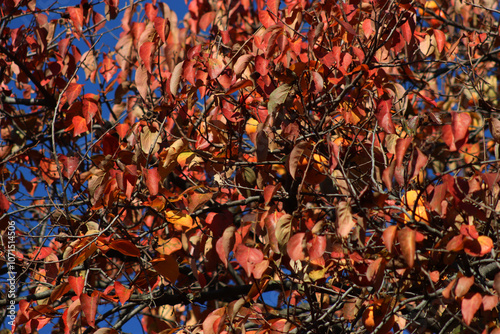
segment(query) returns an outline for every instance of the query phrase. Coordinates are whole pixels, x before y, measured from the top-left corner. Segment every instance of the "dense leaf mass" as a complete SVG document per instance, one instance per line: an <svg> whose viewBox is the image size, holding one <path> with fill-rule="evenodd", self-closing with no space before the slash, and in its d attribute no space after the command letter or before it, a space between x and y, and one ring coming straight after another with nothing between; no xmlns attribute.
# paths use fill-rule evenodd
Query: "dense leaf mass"
<svg viewBox="0 0 500 334"><path fill-rule="evenodd" d="M498 295L500 291L499 241L500 185L499 1L351 0L333 1L291 0L190 0L185 18L181 18L164 2L153 0L130 2L114 0L53 3L31 0L0 0L0 231L4 247L0 252L2 282L15 272L15 284L2 285L0 315L4 326L21 333L123 333L140 324L146 333L499 333ZM19 310L14 317L4 308L13 303Z"/></svg>

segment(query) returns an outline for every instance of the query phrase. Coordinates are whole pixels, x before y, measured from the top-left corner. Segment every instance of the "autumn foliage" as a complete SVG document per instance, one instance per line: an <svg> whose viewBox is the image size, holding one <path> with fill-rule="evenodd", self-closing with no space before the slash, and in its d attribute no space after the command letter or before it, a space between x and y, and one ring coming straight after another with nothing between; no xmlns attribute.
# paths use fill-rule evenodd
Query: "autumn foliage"
<svg viewBox="0 0 500 334"><path fill-rule="evenodd" d="M0 185L0 233L6 246L10 221L16 223L16 317L12 327L2 308L10 303L6 285L1 287L0 314L5 328L22 333L129 333L138 320L145 333L500 333L498 306L500 289L499 243L500 184L499 1L352 0L338 1L283 0L190 0L186 17L180 17L163 1L83 1L66 5L29 0L0 0ZM7 277L8 250L0 251L0 276Z"/></svg>

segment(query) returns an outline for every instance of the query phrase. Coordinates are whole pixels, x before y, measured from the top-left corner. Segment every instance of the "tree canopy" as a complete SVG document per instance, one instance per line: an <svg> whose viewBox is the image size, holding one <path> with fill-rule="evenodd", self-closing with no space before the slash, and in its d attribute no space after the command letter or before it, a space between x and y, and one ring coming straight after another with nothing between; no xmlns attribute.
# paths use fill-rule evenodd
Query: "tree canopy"
<svg viewBox="0 0 500 334"><path fill-rule="evenodd" d="M499 98L500 9L497 0L353 0L331 1L289 0L190 0L186 16L182 19L162 1L83 0L79 3L26 0L0 0L0 230L2 237L0 272L2 279L15 275L15 284L2 286L0 306L15 304L19 311L13 320L8 311L0 313L3 325L22 334L36 332L106 334L130 332L130 324L138 320L146 333L500 333L499 315L500 269L497 258L500 249Z"/></svg>

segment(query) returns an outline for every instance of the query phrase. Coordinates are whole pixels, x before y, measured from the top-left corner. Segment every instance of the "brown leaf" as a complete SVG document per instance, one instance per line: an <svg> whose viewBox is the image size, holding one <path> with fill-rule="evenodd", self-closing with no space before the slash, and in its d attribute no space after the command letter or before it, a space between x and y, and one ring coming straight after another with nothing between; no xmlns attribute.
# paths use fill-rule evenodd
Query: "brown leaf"
<svg viewBox="0 0 500 334"><path fill-rule="evenodd" d="M292 236L287 243L287 252L290 257L292 261L303 260L305 259L305 245L306 247L305 238L305 233L301 232Z"/></svg>
<svg viewBox="0 0 500 334"><path fill-rule="evenodd" d="M170 90L171 94L175 96L177 93L180 81L181 81L181 76L184 62L179 62L175 67L172 73L172 75L170 81Z"/></svg>
<svg viewBox="0 0 500 334"><path fill-rule="evenodd" d="M413 268L415 259L416 245L416 235L415 231L408 227L404 227L406 228L401 229L397 234L403 256L409 268Z"/></svg>
<svg viewBox="0 0 500 334"><path fill-rule="evenodd" d="M389 226L384 230L382 238L385 246L390 253L392 253L394 245L394 241L396 237L397 227L396 225L391 225L393 226Z"/></svg>
<svg viewBox="0 0 500 334"><path fill-rule="evenodd" d="M235 235L236 228L233 226L228 226L224 232L221 238L218 239L216 243L216 250L219 257L226 267L228 266L228 260L229 254L233 249L235 242Z"/></svg>
<svg viewBox="0 0 500 334"><path fill-rule="evenodd" d="M489 122L490 131L495 142L500 144L500 120L499 120L495 118L491 118L490 117Z"/></svg>
<svg viewBox="0 0 500 334"><path fill-rule="evenodd" d="M151 74L148 72L144 64L142 64L136 68L135 77L135 82L137 89L139 92L141 96L144 101L147 101L149 89L149 78Z"/></svg>
<svg viewBox="0 0 500 334"><path fill-rule="evenodd" d="M127 256L138 257L141 255L140 251L131 241L123 239L119 239L121 240L114 240L109 244L109 248L113 249Z"/></svg>
<svg viewBox="0 0 500 334"><path fill-rule="evenodd" d="M463 276L458 279L457 284L455 288L455 296L458 298L465 296L473 285L474 283L474 276L468 277Z"/></svg>
<svg viewBox="0 0 500 334"><path fill-rule="evenodd" d="M348 237L352 229L356 224L351 212L351 207L345 200L339 203L337 210L337 231L340 237L344 238Z"/></svg>

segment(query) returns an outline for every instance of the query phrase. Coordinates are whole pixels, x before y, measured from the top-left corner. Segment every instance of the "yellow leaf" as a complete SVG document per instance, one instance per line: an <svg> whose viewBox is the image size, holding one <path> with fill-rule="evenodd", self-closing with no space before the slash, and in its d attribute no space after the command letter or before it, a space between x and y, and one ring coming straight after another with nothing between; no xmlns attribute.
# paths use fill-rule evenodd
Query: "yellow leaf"
<svg viewBox="0 0 500 334"><path fill-rule="evenodd" d="M175 225L178 225L188 227L189 229L194 227L194 223L193 220L190 215L184 213L179 210L170 210L165 213L165 214L167 221Z"/></svg>

